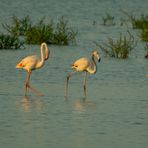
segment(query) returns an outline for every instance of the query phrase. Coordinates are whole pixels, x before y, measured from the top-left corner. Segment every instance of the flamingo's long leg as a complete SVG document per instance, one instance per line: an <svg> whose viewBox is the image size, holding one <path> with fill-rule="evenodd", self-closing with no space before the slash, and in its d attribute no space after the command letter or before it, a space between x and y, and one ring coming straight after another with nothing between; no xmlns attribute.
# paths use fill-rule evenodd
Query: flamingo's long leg
<svg viewBox="0 0 148 148"><path fill-rule="evenodd" d="M28 74L25 86L24 95L25 96L26 96L27 90L28 86L29 88L29 83L31 74L31 70L29 73L28 71Z"/></svg>
<svg viewBox="0 0 148 148"><path fill-rule="evenodd" d="M84 89L84 94L86 98L86 83L87 71L85 72L84 81L83 87Z"/></svg>
<svg viewBox="0 0 148 148"><path fill-rule="evenodd" d="M43 93L42 93L31 86L30 86L29 82L30 80L31 72L28 72L28 76L26 82L24 94L25 97L27 92L27 88L28 88L39 95L39 96L43 96Z"/></svg>
<svg viewBox="0 0 148 148"><path fill-rule="evenodd" d="M71 73L67 76L66 87L66 99L68 96L68 87L69 79L78 71L75 71Z"/></svg>

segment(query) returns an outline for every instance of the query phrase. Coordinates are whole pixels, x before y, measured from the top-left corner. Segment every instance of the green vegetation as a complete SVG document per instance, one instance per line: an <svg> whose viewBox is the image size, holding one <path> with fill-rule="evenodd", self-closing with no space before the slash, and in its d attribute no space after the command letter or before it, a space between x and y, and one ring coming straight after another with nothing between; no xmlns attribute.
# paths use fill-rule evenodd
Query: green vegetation
<svg viewBox="0 0 148 148"><path fill-rule="evenodd" d="M16 16L12 16L12 20L10 24L3 23L2 26L5 31L5 35L4 33L0 33L0 49L18 49L24 46L24 44L41 44L42 42L46 42L47 44L66 45L72 44L76 44L76 38L77 32L73 28L69 27L68 21L62 17L57 20L56 23L51 19L52 20L45 21L45 17L42 18L35 23L32 23L31 19L28 15L22 18L21 19ZM136 46L137 42L135 42L134 38L128 30L126 35L124 35L120 34L119 38L115 39L114 39L110 37L107 38L107 42L105 43L100 44L96 43L97 46L101 48L101 50L111 57L120 58L128 58L129 54L134 48ZM140 37L143 41L148 42L148 15L143 14L138 18L132 15L129 15L128 13L121 10L129 19L132 24L134 30L135 29L140 29ZM102 18L103 22L103 25L108 26L114 25L118 24L115 21L115 17L108 13L106 13L106 15ZM146 56L144 57L148 58L148 44L146 44L144 48L145 48L146 52ZM121 25L122 25L127 22L127 19L121 19Z"/></svg>
<svg viewBox="0 0 148 148"><path fill-rule="evenodd" d="M27 30L25 35L26 35L25 37L27 45L28 44L39 44L43 42L46 42L48 44L52 44L53 42L53 24L52 20L49 24L46 25L44 21L44 18L42 18L37 24L33 26L33 25Z"/></svg>
<svg viewBox="0 0 148 148"><path fill-rule="evenodd" d="M131 21L134 29L141 29L141 33L140 36L143 42L144 41L148 41L148 15L144 15L142 14L140 18L136 19L135 17L131 16Z"/></svg>
<svg viewBox="0 0 148 148"><path fill-rule="evenodd" d="M68 27L68 21L66 20L62 17L62 19L61 17L55 27L53 21L46 25L43 18L38 24L31 27L26 33L26 42L29 44L40 44L42 42L46 42L48 44L66 45L68 45L70 43L76 43L76 39L75 38L77 34L77 32L72 29L73 28Z"/></svg>
<svg viewBox="0 0 148 148"><path fill-rule="evenodd" d="M146 29L148 29L148 15L141 14L141 17L139 18L137 18L133 15L128 14L126 11L122 10L120 11L127 16L132 24L133 29L143 29L141 30Z"/></svg>
<svg viewBox="0 0 148 148"><path fill-rule="evenodd" d="M17 49L21 48L24 44L24 42L20 41L18 37L16 36L2 34L0 36L0 49Z"/></svg>
<svg viewBox="0 0 148 148"><path fill-rule="evenodd" d="M111 57L117 58L121 58L123 59L128 58L130 52L134 49L137 44L137 42L135 42L134 38L129 31L127 31L127 35L124 35L124 37L121 33L119 39L113 40L113 39L109 37L107 42L105 43L100 44L96 43L96 44L100 49L101 47L101 50Z"/></svg>
<svg viewBox="0 0 148 148"><path fill-rule="evenodd" d="M48 23L45 23L45 19L44 17L41 19L35 24L33 24L29 16L27 16L21 19L15 16L13 16L12 19L12 24L8 25L3 23L2 25L4 29L5 29L7 33L6 35L2 34L0 34L0 38L1 44L0 48L8 48L10 47L14 49L15 48L20 48L24 43L31 44L39 44L43 42L45 42L48 44L67 45L71 44L69 43L76 44L76 38L77 32L72 29L72 28L68 26L68 21L61 17L58 21L56 25L52 20ZM23 41L23 42L19 40L20 36Z"/></svg>
<svg viewBox="0 0 148 148"><path fill-rule="evenodd" d="M77 35L77 32L72 29L73 28L68 27L68 22L66 19L65 21L63 17L61 18L60 19L56 26L53 37L55 38L53 40L54 44L63 45L68 45L70 41L72 44L76 44L76 40L75 36Z"/></svg>
<svg viewBox="0 0 148 148"><path fill-rule="evenodd" d="M133 28L136 29L142 29L143 30L148 29L148 18L147 14L146 16L142 14L141 17L136 19L134 16L130 16L130 17L132 24Z"/></svg>
<svg viewBox="0 0 148 148"><path fill-rule="evenodd" d="M148 15L146 15L142 14L141 17L137 18L135 16L131 15L130 16L127 12L123 11L122 12L127 15L130 20L132 24L133 29L140 29L141 31L140 36L143 42L144 41L148 41Z"/></svg>
<svg viewBox="0 0 148 148"><path fill-rule="evenodd" d="M146 43L146 46L145 44L144 48L146 52L145 58L147 58L148 60L148 43Z"/></svg>
<svg viewBox="0 0 148 148"><path fill-rule="evenodd" d="M148 29L145 29L141 30L141 32L140 36L142 40L143 41L148 42Z"/></svg>
<svg viewBox="0 0 148 148"><path fill-rule="evenodd" d="M2 24L2 25L7 32L14 36L17 36L15 35L20 36L24 36L29 29L30 29L31 25L31 21L29 16L24 17L23 19L19 19L18 17L14 16L12 18L12 24L10 25L6 24Z"/></svg>
<svg viewBox="0 0 148 148"><path fill-rule="evenodd" d="M108 13L106 13L106 16L102 18L103 22L103 26L104 25L108 26L115 25L114 18L114 16L112 16Z"/></svg>

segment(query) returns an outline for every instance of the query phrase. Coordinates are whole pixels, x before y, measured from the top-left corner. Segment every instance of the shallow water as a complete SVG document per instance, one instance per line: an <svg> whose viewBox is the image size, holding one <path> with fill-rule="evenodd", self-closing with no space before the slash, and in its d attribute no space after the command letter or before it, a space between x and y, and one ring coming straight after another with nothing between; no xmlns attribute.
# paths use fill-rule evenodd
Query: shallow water
<svg viewBox="0 0 148 148"><path fill-rule="evenodd" d="M80 0L72 1L60 0L40 1L36 0L28 1L22 1L18 0L12 1L9 0L5 1L1 0L0 5L0 20L3 22L9 22L12 14L22 17L29 14L35 21L43 16L58 18L62 15L66 17L69 21L70 25L78 29L77 46L49 46L51 52L51 56L42 69L32 72L31 81L32 86L41 91L45 96L39 96L29 91L27 97L23 97L23 91L25 82L27 75L26 71L15 69L15 65L21 58L31 54L39 54L39 46L35 45L26 46L26 50L1 50L0 53L0 105L0 147L7 148L50 148L48 147L57 148L109 148L147 148L148 142L148 97L147 84L148 78L144 77L148 72L148 62L144 57L144 53L143 45L140 41L135 50L131 53L129 58L125 60L119 60L106 57L101 51L102 59L98 66L98 72L94 75L88 75L87 86L87 97L84 101L83 84L83 74L77 74L70 79L69 88L69 98L65 101L65 86L67 74L71 72L70 66L75 59L84 55L89 56L92 49L96 48L93 41L101 42L108 36L114 36L118 35L119 31L126 31L126 26L117 25L109 27L105 27L101 25L101 19L108 11L113 15L117 15L117 22L119 18L125 16L118 10L122 9L140 16L143 13L147 13L148 4L147 0L124 1L110 0L112 1L95 0L91 1L87 0ZM133 33L137 31L131 29L129 23L129 27ZM93 24L94 20L97 23Z"/></svg>

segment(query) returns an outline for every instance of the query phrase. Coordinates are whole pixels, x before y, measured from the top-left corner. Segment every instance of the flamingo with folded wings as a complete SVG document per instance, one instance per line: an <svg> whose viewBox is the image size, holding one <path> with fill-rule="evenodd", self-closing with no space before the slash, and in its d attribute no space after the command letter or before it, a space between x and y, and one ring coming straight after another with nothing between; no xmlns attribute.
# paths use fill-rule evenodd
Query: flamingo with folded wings
<svg viewBox="0 0 148 148"><path fill-rule="evenodd" d="M29 83L31 74L33 70L39 69L43 67L46 60L48 60L50 52L48 48L46 43L42 43L40 47L40 57L39 57L35 55L28 56L22 59L16 66L16 68L21 68L25 70L27 70L28 74L25 86L24 94L26 97L27 89L28 88L29 88L34 91L38 93L40 93L37 90L32 87L31 87ZM44 51L45 48L45 53Z"/></svg>

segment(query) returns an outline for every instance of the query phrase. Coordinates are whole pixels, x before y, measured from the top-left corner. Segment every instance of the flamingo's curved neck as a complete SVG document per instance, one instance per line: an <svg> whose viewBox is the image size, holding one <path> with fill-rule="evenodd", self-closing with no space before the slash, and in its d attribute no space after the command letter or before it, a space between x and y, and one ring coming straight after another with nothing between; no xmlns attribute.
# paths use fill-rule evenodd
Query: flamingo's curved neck
<svg viewBox="0 0 148 148"><path fill-rule="evenodd" d="M43 50L44 49L42 44L40 49L41 53L41 62L44 62L45 56Z"/></svg>
<svg viewBox="0 0 148 148"><path fill-rule="evenodd" d="M97 65L95 60L94 55L92 55L92 59L94 66L95 72L94 73L98 72L97 71Z"/></svg>
<svg viewBox="0 0 148 148"><path fill-rule="evenodd" d="M43 62L49 58L49 50L46 44L47 43L42 43L41 46L41 61ZM45 47L45 55L43 51L43 50Z"/></svg>

